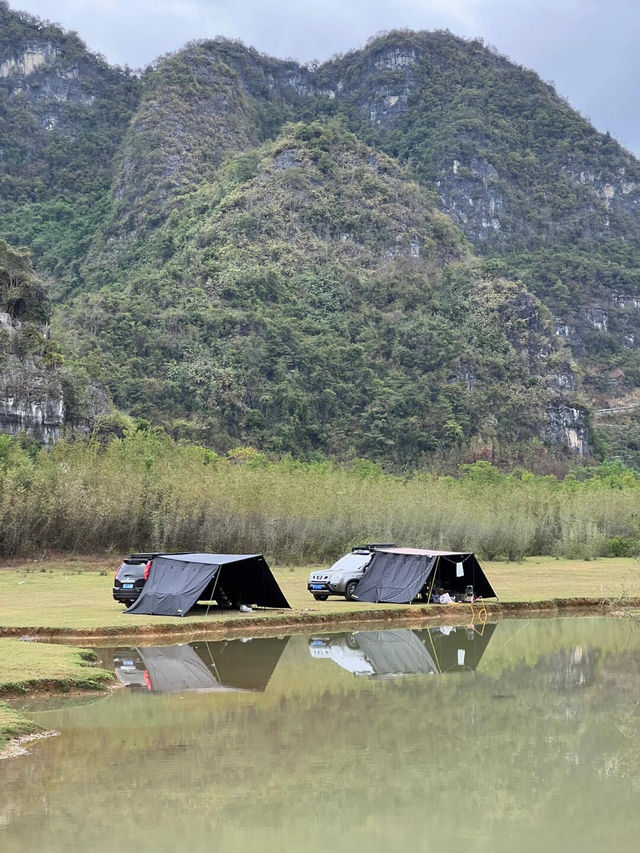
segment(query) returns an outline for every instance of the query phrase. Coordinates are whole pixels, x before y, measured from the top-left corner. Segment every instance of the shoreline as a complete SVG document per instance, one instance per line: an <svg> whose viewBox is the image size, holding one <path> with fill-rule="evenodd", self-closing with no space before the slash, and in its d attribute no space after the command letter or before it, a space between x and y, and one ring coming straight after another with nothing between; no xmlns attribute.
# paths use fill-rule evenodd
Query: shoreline
<svg viewBox="0 0 640 853"><path fill-rule="evenodd" d="M48 642L73 645L119 639L123 641L184 640L188 638L203 637L223 639L241 636L260 637L302 632L311 629L330 631L357 629L362 626L386 628L398 625L413 627L442 624L465 625L522 617L540 618L599 615L617 617L627 617L631 609L640 608L640 597L620 597L614 598L562 598L531 602L516 601L475 604L431 605L380 607L359 612L284 614L280 617L258 616L200 623L169 624L87 629L49 628L0 628L0 637L29 640L36 645L44 645ZM120 685L109 678L99 678L85 684L68 676L37 678L16 684L0 684L0 709L11 713L13 718L0 727L0 760L29 754L26 744L59 735L58 731L41 729L13 705L13 701L40 695L98 695L116 690Z"/></svg>
<svg viewBox="0 0 640 853"><path fill-rule="evenodd" d="M0 746L0 761L29 754L29 750L25 748L26 744L53 737L59 736L61 733L55 730L43 730L43 731L19 736L8 740L3 746Z"/></svg>
<svg viewBox="0 0 640 853"><path fill-rule="evenodd" d="M376 623L381 624L414 622L434 624L444 619L451 624L490 621L494 618L516 618L521 615L542 616L571 613L575 614L610 613L617 608L623 616L624 610L640 608L640 597L622 597L616 598L592 598L584 597L558 598L536 601L485 602L470 604L438 605L407 605L402 610L396 605L345 613L284 613L280 616L262 615L244 616L217 621L212 617L209 621L181 623L178 618L175 623L148 624L135 626L111 626L95 628L80 628L25 626L0 627L0 638L16 638L34 642L78 642L127 638L183 637L187 635L209 636L223 639L240 635L261 636L266 634L297 633L308 627L330 629Z"/></svg>

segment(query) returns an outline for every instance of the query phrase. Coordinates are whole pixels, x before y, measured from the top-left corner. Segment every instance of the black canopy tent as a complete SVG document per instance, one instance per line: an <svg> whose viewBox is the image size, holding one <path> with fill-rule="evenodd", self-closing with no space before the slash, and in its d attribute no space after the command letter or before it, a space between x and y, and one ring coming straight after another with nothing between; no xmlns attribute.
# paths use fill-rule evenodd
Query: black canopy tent
<svg viewBox="0 0 640 853"><path fill-rule="evenodd" d="M312 638L309 643L311 658L328 658L356 676L375 677L394 677L406 675L433 675L476 670L496 627L496 622L474 626L443 626L424 629L400 629L372 631L359 631Z"/></svg>
<svg viewBox="0 0 640 853"><path fill-rule="evenodd" d="M184 554L160 555L153 559L148 578L138 598L124 613L183 616L187 614L199 600L209 601L224 593L225 599L246 604L280 608L290 607L279 586L262 555L197 554Z"/></svg>
<svg viewBox="0 0 640 853"><path fill-rule="evenodd" d="M474 554L407 548L388 548L376 550L366 571L355 590L355 597L359 600L374 603L409 603L415 599L428 582L430 590L441 587L451 594L464 595L467 586L472 585L475 597L490 598L496 595Z"/></svg>
<svg viewBox="0 0 640 853"><path fill-rule="evenodd" d="M142 661L148 690L155 693L247 691L264 692L288 641L286 637L280 638L257 639L249 642L238 640L218 642L202 642L164 647L148 647L135 650Z"/></svg>
<svg viewBox="0 0 640 853"><path fill-rule="evenodd" d="M358 645L364 654L376 676L392 676L414 674L435 674L437 669L432 657L427 649L415 632L407 629L397 629L371 632L359 632L354 635Z"/></svg>

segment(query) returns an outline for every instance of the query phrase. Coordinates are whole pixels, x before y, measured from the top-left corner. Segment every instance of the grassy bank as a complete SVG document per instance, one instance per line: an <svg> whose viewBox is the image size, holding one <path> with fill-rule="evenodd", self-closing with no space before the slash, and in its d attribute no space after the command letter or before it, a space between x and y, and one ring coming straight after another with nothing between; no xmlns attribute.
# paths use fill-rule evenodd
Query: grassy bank
<svg viewBox="0 0 640 853"><path fill-rule="evenodd" d="M274 567L274 573L293 611L260 610L244 615L234 611L221 612L214 606L207 615L206 606L200 606L185 617L161 617L127 614L111 597L113 565L108 558L96 556L88 559L40 561L18 561L0 568L0 632L34 633L44 629L81 634L85 632L137 632L149 626L152 630L172 626L180 630L204 623L214 626L241 619L244 623L253 625L256 619L265 622L287 618L293 621L313 617L341 620L358 618L360 613L373 611L383 617L390 611L407 611L407 605L371 605L332 597L327 602L316 602L305 588L310 567ZM640 565L635 559L613 558L590 561L559 560L548 557L537 557L518 562L485 563L484 567L501 601L509 603L586 598L596 601L640 596ZM427 608L411 606L416 615Z"/></svg>
<svg viewBox="0 0 640 853"><path fill-rule="evenodd" d="M387 474L367 460L355 460L347 467L326 462L302 463L287 459L272 461L246 447L222 457L201 447L178 445L162 433L138 431L104 445L96 441L60 444L50 450L23 447L0 435L0 556L31 555L53 550L82 553L112 549L116 553L149 549L227 552L262 552L279 564L327 563L357 541L393 541L400 544L474 551L484 558L517 560L527 555L551 554L576 560L640 554L639 475L612 464L580 469L563 480L519 470L505 475L484 461L462 468L459 479L418 472L404 477Z"/></svg>
<svg viewBox="0 0 640 853"><path fill-rule="evenodd" d="M63 646L26 643L14 639L0 638L0 700L18 697L33 692L68 692L78 690L101 690L113 676L110 672L94 667L95 656L92 652ZM0 701L0 753L9 740L38 733L41 728L4 702Z"/></svg>

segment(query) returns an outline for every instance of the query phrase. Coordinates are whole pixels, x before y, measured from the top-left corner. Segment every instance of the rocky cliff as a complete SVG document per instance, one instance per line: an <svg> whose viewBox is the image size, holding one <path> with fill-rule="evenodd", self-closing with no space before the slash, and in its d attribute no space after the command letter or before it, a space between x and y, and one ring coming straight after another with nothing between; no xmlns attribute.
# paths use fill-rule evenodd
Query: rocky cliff
<svg viewBox="0 0 640 853"><path fill-rule="evenodd" d="M110 409L104 389L86 380L64 362L59 346L51 336L48 322L50 310L44 286L34 273L28 253L23 250L15 250L0 239L0 432L14 435L23 431L46 444L53 444L69 429L88 432L96 416Z"/></svg>
<svg viewBox="0 0 640 853"><path fill-rule="evenodd" d="M222 39L196 43L154 64L140 79L89 54L77 39L31 17L16 15L0 2L0 204L5 234L32 247L39 270L56 271L55 311L72 358L82 359L123 408L214 444L251 440L280 451L415 458L416 454L462 453L469 446L501 448L538 444L547 452L589 454L589 407L614 408L640 388L640 168L637 160L606 134L600 134L538 77L481 44L444 33L395 31L321 65L306 67L260 54L240 43Z"/></svg>

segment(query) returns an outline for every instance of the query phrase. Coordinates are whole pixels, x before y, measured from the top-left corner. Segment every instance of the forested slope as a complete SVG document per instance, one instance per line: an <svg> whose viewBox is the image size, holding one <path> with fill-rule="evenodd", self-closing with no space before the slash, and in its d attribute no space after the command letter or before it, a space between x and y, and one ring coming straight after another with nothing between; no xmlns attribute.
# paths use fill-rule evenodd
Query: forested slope
<svg viewBox="0 0 640 853"><path fill-rule="evenodd" d="M535 75L477 42L442 33L391 32L364 47L312 68L272 58L227 39L194 43L136 76L88 53L77 37L0 6L0 201L3 236L28 245L40 272L54 275L54 322L66 353L107 385L117 406L222 449L242 441L298 455L368 456L404 466L431 459L486 455L505 461L593 450L634 455L629 428L592 433L588 408L634 403L640 383L639 164L608 135L599 133Z"/></svg>

